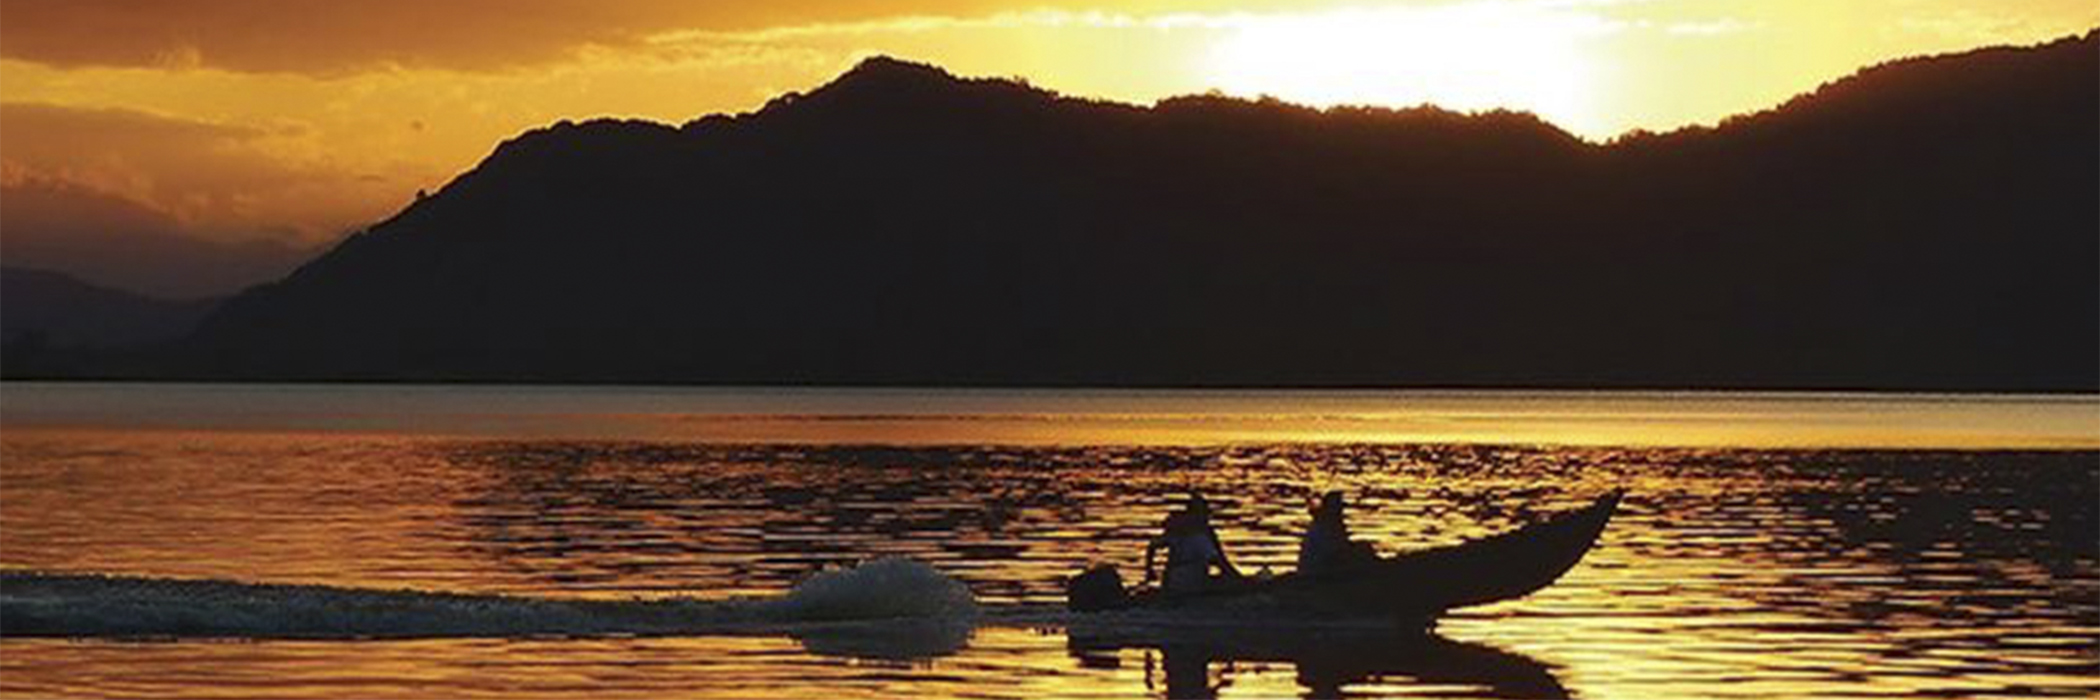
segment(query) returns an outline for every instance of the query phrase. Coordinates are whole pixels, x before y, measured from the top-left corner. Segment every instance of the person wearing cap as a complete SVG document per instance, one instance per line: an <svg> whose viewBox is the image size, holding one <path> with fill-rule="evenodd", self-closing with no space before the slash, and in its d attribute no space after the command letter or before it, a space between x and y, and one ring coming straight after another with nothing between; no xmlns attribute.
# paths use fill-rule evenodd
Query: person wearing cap
<svg viewBox="0 0 2100 700"><path fill-rule="evenodd" d="M1216 581L1210 573L1214 565L1226 579L1241 579L1241 574L1229 561L1210 521L1211 510L1207 502L1201 495L1192 495L1183 510L1170 514L1164 521L1161 535L1147 544L1145 563L1145 582L1152 582L1155 556L1159 549L1166 549L1167 555L1160 588L1167 593L1189 593L1213 588Z"/></svg>
<svg viewBox="0 0 2100 700"><path fill-rule="evenodd" d="M1313 519L1302 539L1298 557L1298 573L1302 576L1320 577L1354 567L1375 559L1376 555L1367 543L1352 542L1344 514L1345 505L1342 494L1337 491L1326 492L1311 512Z"/></svg>

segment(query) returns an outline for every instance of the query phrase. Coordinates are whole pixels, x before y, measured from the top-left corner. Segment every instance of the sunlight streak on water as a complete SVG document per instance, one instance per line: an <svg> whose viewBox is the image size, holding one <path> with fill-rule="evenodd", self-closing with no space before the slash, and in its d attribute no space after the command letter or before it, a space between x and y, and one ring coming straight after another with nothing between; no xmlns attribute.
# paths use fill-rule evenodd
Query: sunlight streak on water
<svg viewBox="0 0 2100 700"><path fill-rule="evenodd" d="M2100 451L1750 449L1286 442L1265 444L958 445L722 444L675 440L506 438L356 431L22 429L0 431L0 568L516 596L559 601L778 596L814 573L892 555L924 562L968 585L984 613L960 640L797 628L753 636L314 640L0 640L0 696L184 696L973 697L1284 696L1336 692L1375 697L1795 698L1932 695L2093 695L2100 679ZM1129 644L1105 640L1054 614L1062 578L1095 560L1135 575L1145 539L1187 490L1201 490L1220 504L1222 536L1242 568L1288 570L1310 499L1330 488L1348 492L1357 535L1387 552L1462 541L1577 505L1612 487L1630 492L1599 546L1559 583L1521 601L1463 611L1443 621L1436 643L1263 634L1259 644Z"/></svg>
<svg viewBox="0 0 2100 700"><path fill-rule="evenodd" d="M131 429L19 426L21 413L58 416L79 403L24 407L19 385L7 385L0 443L0 569L75 572L587 601L777 597L811 575L880 557L915 558L966 584L982 610L974 629L776 629L701 637L490 637L486 639L5 639L0 642L0 696L695 696L699 698L1145 696L1461 696L1465 698L1864 698L1868 696L2093 696L2100 681L2100 452L2065 450L1804 450L1268 441L955 444L955 411L1010 412L1029 398L960 392L898 444L720 444L688 434L575 438L387 428L486 403L487 391L469 391L374 422L317 418L402 405L359 387L334 395L296 390L304 415L241 391L201 412ZM1308 502L1327 489L1349 492L1356 535L1388 553L1481 537L1614 489L1628 490L1623 507L1588 559L1545 592L1447 617L1436 641L1263 633L1201 643L1130 643L1055 612L1062 579L1093 560L1133 574L1158 520L1191 489L1216 499L1225 544L1244 570L1289 570ZM1769 424L1829 428L1832 414L1929 414L1997 405L2001 426L2038 413L2072 418L2041 432L2075 433L2090 400L1930 399L1914 403L1809 398L1824 418L1762 409ZM560 424L567 411L659 405L664 415L690 412L686 393L611 398L586 392L558 413L553 390L502 407L521 425ZM737 415L798 403L797 416L856 415L896 398L848 394L819 401L738 394ZM1234 414L1235 408L1125 398L1133 414ZM1598 403L1603 414L1668 414L1663 396ZM1757 413L1695 396L1675 420ZM1065 417L1099 395L1062 395L1032 412ZM1530 412L1592 421L1561 396ZM224 412L247 401L263 423L239 423Z"/></svg>
<svg viewBox="0 0 2100 700"><path fill-rule="evenodd" d="M47 428L358 432L394 435L854 444L1203 445L1243 442L1326 442L1982 449L2100 449L2100 395L2049 395L1689 392L858 389L373 385L151 385L13 382L0 387L0 423L17 428Z"/></svg>

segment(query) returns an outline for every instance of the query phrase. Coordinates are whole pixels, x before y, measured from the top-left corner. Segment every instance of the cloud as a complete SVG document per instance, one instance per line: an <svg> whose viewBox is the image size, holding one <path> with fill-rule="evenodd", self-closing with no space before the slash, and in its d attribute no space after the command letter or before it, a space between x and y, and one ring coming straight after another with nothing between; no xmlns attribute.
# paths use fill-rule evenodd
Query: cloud
<svg viewBox="0 0 2100 700"><path fill-rule="evenodd" d="M95 283L169 298L190 298L225 294L252 284L282 276L317 251L312 248L271 241L224 242L192 235L175 217L148 204L72 182L8 170L0 180L0 260L4 265L63 271Z"/></svg>
<svg viewBox="0 0 2100 700"><path fill-rule="evenodd" d="M1095 10L1073 11L1040 8L1021 12L1004 12L980 16L907 15L860 21L824 22L739 31L687 29L662 32L645 38L648 45L669 45L707 43L780 43L889 35L905 35L938 32L1022 29L1143 29L1166 30L1186 28L1226 29L1243 24L1249 17L1244 13L1222 14L1181 13L1144 16Z"/></svg>
<svg viewBox="0 0 2100 700"><path fill-rule="evenodd" d="M444 2L264 0L196 0L141 2L126 0L8 0L0 6L0 55L58 66L210 67L259 72L340 72L388 64L482 68L557 58L580 44L612 42L663 17L663 2L531 3L503 0L448 0Z"/></svg>
<svg viewBox="0 0 2100 700"><path fill-rule="evenodd" d="M300 144L315 137L307 127L291 124L269 127L223 124L114 108L84 108L38 103L0 103L0 158L16 182L28 178L67 182L141 203L166 214L185 227L221 239L287 234L316 241L381 214L369 201L387 185L367 182L325 158L308 158L298 153Z"/></svg>
<svg viewBox="0 0 2100 700"><path fill-rule="evenodd" d="M337 74L390 66L468 70L494 70L557 62L590 47L628 48L645 44L648 37L679 31L739 32L810 25L847 25L906 17L981 17L1049 10L1070 14L1117 13L1135 16L1199 12L1285 10L1300 4L1285 0L843 0L335 0L0 0L0 56L57 66L204 67L249 72ZM1448 0L1396 0L1407 4L1431 4Z"/></svg>
<svg viewBox="0 0 2100 700"><path fill-rule="evenodd" d="M0 103L0 155L19 170L52 171L111 190L133 191L150 200L157 191L179 197L207 190L244 186L281 177L280 169L245 151L244 144L265 135L262 131L249 127L216 124L113 108L78 108L36 103ZM178 163L220 165L185 169L159 167Z"/></svg>
<svg viewBox="0 0 2100 700"><path fill-rule="evenodd" d="M296 123L267 126L224 124L115 108L83 108L41 103L0 103L0 260L9 265L57 269L98 283L164 296L195 296L224 293L283 273L347 230L374 220L401 201L403 184L386 179L374 182L355 172L286 151L314 135Z"/></svg>
<svg viewBox="0 0 2100 700"><path fill-rule="evenodd" d="M1757 30L1763 26L1763 22L1753 22L1730 18L1721 18L1712 20L1679 22L1669 24L1664 27L1665 34L1691 36L1712 36Z"/></svg>
<svg viewBox="0 0 2100 700"><path fill-rule="evenodd" d="M561 59L586 46L631 46L652 35L687 29L733 31L824 22L865 20L900 14L978 15L1059 3L1006 0L918 0L907 3L871 3L855 0L776 0L760 2L669 0L599 0L591 2L533 2L525 0L358 0L5 0L0 3L0 56L56 65L168 67L201 66L260 72L338 73L386 65L482 70L533 64ZM1147 1L1139 5L1207 5L1203 0Z"/></svg>

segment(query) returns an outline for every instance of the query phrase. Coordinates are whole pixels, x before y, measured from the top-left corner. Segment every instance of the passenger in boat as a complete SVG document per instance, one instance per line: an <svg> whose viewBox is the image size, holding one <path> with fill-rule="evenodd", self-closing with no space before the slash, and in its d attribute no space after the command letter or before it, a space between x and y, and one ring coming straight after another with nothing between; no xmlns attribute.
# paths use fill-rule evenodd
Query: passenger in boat
<svg viewBox="0 0 2100 700"><path fill-rule="evenodd" d="M1145 564L1145 583L1153 580L1155 555L1160 548L1168 550L1161 587L1167 593L1189 593L1215 588L1220 579L1211 577L1211 568L1215 565L1224 579L1237 580L1243 576L1229 561L1210 521L1211 510L1205 498L1192 494L1185 508L1168 516L1163 524L1163 533L1147 544Z"/></svg>
<svg viewBox="0 0 2100 700"><path fill-rule="evenodd" d="M1342 493L1330 490L1311 511L1313 519L1302 539L1298 559L1298 573L1303 576L1323 576L1365 564L1376 559L1375 551L1366 543L1352 541L1344 515L1345 504Z"/></svg>

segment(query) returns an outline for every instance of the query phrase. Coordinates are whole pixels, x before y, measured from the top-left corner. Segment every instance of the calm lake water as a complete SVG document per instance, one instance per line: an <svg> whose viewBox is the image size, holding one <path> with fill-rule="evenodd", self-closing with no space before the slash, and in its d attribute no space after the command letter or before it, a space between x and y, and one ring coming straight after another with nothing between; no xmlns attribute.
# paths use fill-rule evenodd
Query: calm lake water
<svg viewBox="0 0 2100 700"><path fill-rule="evenodd" d="M0 696L21 697L1211 697L2089 697L2100 692L2100 397L1653 393L981 391L29 384L0 384ZM1151 529L1191 489L1220 501L1221 536L1242 568L1288 571L1309 500L1328 489L1349 493L1357 534L1387 553L1462 541L1574 507L1617 487L1628 496L1597 547L1559 583L1523 600L1457 612L1427 638L1353 624L1247 620L1236 626L1065 614L1058 604L1060 579L1097 560L1134 575Z"/></svg>

